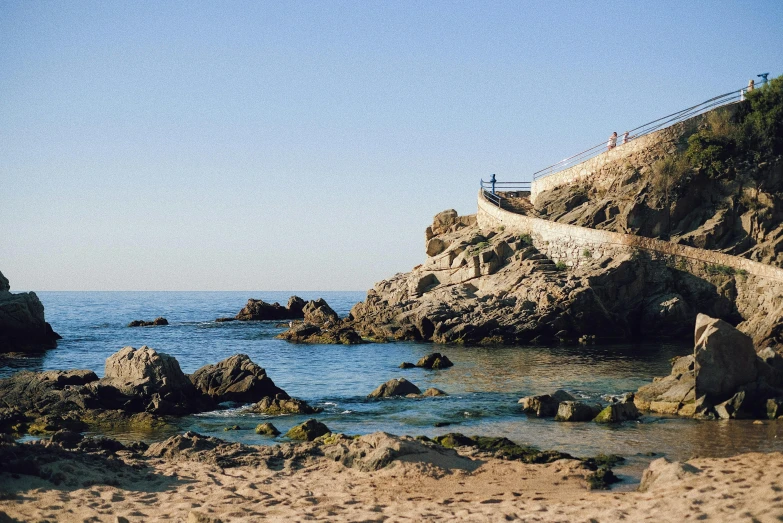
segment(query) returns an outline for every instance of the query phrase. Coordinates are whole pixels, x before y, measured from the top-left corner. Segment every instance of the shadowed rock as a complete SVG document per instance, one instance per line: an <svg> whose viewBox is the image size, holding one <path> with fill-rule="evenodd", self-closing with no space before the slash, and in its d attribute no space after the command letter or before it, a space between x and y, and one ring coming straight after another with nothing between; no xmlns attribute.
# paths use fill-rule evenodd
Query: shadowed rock
<svg viewBox="0 0 783 523"><path fill-rule="evenodd" d="M0 352L35 351L48 349L56 347L57 340L61 338L45 320L44 307L34 292L11 294L9 281L0 272Z"/></svg>
<svg viewBox="0 0 783 523"><path fill-rule="evenodd" d="M244 403L255 402L267 397L281 397L286 399L290 398L282 389L278 388L268 376L263 368L256 364L245 354L237 354L215 364L205 365L190 375L190 380L197 390L218 402L232 401Z"/></svg>

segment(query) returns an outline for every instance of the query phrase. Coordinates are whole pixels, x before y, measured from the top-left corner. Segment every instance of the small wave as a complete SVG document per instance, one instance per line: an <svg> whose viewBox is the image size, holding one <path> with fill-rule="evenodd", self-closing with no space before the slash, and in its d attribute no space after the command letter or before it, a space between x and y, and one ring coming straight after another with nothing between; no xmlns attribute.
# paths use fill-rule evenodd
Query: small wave
<svg viewBox="0 0 783 523"><path fill-rule="evenodd" d="M337 406L337 403L333 402L324 402L323 405L328 406Z"/></svg>
<svg viewBox="0 0 783 523"><path fill-rule="evenodd" d="M341 414L351 414L355 411L348 410L344 410L346 411L342 411Z"/></svg>

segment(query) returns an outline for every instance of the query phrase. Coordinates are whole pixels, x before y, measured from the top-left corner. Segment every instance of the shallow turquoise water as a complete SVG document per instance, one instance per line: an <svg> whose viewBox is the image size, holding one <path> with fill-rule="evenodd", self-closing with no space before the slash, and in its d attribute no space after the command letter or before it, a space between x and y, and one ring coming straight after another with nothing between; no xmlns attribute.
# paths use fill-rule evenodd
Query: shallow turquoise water
<svg viewBox="0 0 783 523"><path fill-rule="evenodd" d="M446 346L409 342L352 346L294 345L274 338L282 329L266 322L215 323L214 318L235 315L250 297L285 303L292 293L307 299L322 297L342 316L365 294L352 292L40 292L48 320L63 337L57 348L40 356L0 358L0 378L21 369L36 370L87 368L103 374L104 359L124 346L147 345L176 357L185 373L237 353L245 353L266 369L269 376L288 393L326 409L317 417L333 430L359 435L381 430L393 433L430 436L456 431L465 433L504 436L518 442L584 455L615 453L631 457L631 468L650 459L649 452L679 460L693 456L726 456L742 451L783 450L783 423L708 422L648 416L640 422L607 427L592 423L560 423L549 420L529 419L518 410L517 401L522 396L563 388L576 395L591 399L635 390L656 376L668 374L672 357L689 353L688 346L655 343L577 347L476 347ZM178 427L256 445L279 441L254 434L253 428L265 417L226 410L181 418ZM366 400L366 395L381 383L402 375L421 388L438 387L451 395L446 398ZM402 361L414 361L432 350L444 352L456 365L448 370L397 369ZM135 319L150 320L163 315L172 324L162 327L126 328L127 323ZM282 432L304 420L305 416L283 416L271 420ZM114 434L123 439L158 439L168 434ZM224 426L237 424L244 430L224 432ZM452 423L436 429L435 423Z"/></svg>

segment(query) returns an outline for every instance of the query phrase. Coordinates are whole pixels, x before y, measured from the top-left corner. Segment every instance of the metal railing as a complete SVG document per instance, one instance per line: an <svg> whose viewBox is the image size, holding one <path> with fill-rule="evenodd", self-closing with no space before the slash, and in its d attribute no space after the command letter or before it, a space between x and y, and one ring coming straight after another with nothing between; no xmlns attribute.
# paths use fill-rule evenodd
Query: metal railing
<svg viewBox="0 0 783 523"><path fill-rule="evenodd" d="M509 196L524 196L518 193L529 193L531 189L531 182L497 182L494 173L489 181L481 180L481 187L485 197L489 201L502 208L502 201Z"/></svg>
<svg viewBox="0 0 783 523"><path fill-rule="evenodd" d="M698 104L657 119L629 130L627 140L615 147L619 147L633 140L707 112L717 107L737 102L743 100L748 88L744 87L715 97ZM532 179L536 180L561 171L595 157L608 150L609 140L604 140L598 144L533 173ZM497 182L494 173L489 181L481 180L481 188L486 199L499 207L502 207L503 193L522 191L531 191L531 182ZM766 75L758 75L764 80L757 88L763 88L767 82Z"/></svg>
<svg viewBox="0 0 783 523"><path fill-rule="evenodd" d="M712 98L701 103L644 124L629 130L628 142L640 137L670 126L706 112L720 106L736 102L741 100L747 88L742 88ZM590 159L606 151L608 146L608 140L604 140L599 143L578 153L533 173L533 180L539 179ZM616 146L621 147L623 143Z"/></svg>

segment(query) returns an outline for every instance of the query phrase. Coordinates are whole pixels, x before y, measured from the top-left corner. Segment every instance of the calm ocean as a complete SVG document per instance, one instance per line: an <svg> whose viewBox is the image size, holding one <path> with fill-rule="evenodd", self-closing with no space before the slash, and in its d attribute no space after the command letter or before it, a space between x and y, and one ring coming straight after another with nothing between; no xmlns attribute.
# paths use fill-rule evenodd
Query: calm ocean
<svg viewBox="0 0 783 523"><path fill-rule="evenodd" d="M50 323L63 337L57 348L38 356L0 357L0 378L19 370L38 370L85 368L102 375L105 359L124 346L148 346L176 357L185 373L237 353L245 353L265 369L274 382L290 394L326 409L318 418L333 430L358 435L380 430L400 434L432 436L449 432L504 436L521 443L583 455L614 453L630 457L634 471L654 453L676 460L693 456L723 456L750 450L783 450L783 428L779 422L756 425L749 421L709 422L648 416L640 422L607 427L593 423L565 423L527 418L517 407L518 398L561 388L587 399L633 391L656 376L669 374L671 357L687 354L691 348L682 345L650 344L573 347L484 347L436 346L426 343L406 342L350 346L296 345L274 338L282 329L268 322L214 322L215 318L235 315L251 297L284 304L292 293L311 300L322 296L341 315L347 314L353 304L365 297L361 292L38 292ZM264 417L231 409L181 418L177 427L252 444L269 444L277 441L254 433L253 429ZM405 377L421 388L438 387L450 395L444 398L367 400L365 396L380 384L394 377ZM413 362L432 350L446 353L455 367L438 371L396 368L403 361ZM139 328L125 327L133 319L151 320L161 315L169 319L170 326ZM304 420L305 416L283 416L271 420L282 432ZM160 439L168 433L113 435L122 439ZM237 424L244 430L223 432L224 426ZM436 429L435 423L450 423Z"/></svg>

